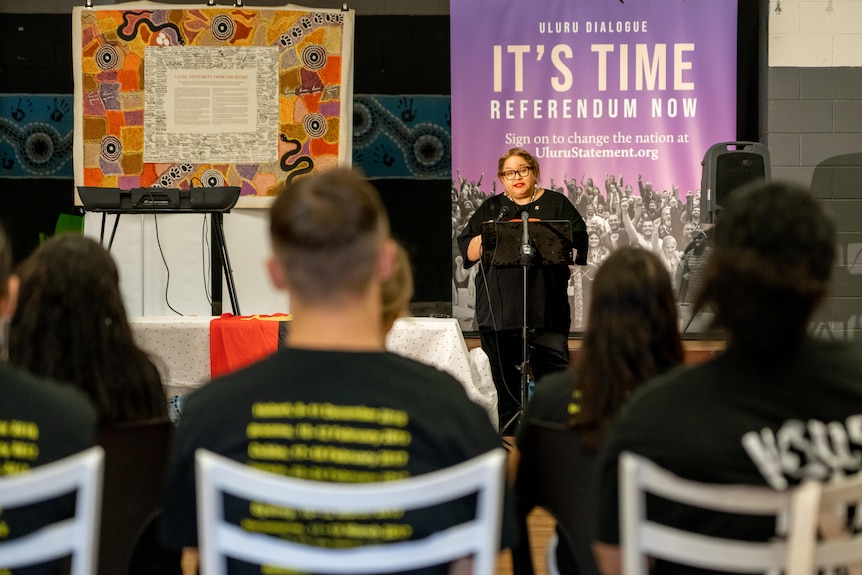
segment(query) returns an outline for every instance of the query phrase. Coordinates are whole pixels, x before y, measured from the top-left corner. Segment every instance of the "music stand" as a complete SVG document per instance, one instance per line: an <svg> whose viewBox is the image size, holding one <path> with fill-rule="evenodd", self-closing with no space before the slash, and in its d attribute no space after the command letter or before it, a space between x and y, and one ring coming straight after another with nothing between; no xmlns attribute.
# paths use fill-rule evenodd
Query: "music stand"
<svg viewBox="0 0 862 575"><path fill-rule="evenodd" d="M522 212L522 219L503 222L482 222L482 266L521 267L523 279L522 361L518 366L520 374L520 405L514 416L500 428L501 435L522 417L527 401L529 358L527 305L528 297L528 268L532 265L573 265L574 261L573 253L572 224L567 220L528 220L526 212Z"/></svg>

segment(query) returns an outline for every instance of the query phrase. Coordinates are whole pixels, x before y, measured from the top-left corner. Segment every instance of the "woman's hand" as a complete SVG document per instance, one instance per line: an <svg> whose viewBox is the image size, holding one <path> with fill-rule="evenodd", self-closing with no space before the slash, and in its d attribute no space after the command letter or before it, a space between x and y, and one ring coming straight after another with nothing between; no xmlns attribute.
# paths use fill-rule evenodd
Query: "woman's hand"
<svg viewBox="0 0 862 575"><path fill-rule="evenodd" d="M481 234L472 237L468 245L467 252L467 259L472 262L477 261L481 258L482 252L482 238Z"/></svg>

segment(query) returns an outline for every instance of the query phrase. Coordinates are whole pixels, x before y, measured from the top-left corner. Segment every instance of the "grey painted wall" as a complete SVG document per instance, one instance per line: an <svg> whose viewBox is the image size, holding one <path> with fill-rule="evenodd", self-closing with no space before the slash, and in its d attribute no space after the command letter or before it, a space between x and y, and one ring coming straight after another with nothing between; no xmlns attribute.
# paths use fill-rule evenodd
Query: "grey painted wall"
<svg viewBox="0 0 862 575"><path fill-rule="evenodd" d="M862 340L862 67L771 67L768 71L768 93L765 142L770 150L773 179L788 179L810 187L834 217L839 227L838 252L831 293L817 317L812 329L821 337Z"/></svg>

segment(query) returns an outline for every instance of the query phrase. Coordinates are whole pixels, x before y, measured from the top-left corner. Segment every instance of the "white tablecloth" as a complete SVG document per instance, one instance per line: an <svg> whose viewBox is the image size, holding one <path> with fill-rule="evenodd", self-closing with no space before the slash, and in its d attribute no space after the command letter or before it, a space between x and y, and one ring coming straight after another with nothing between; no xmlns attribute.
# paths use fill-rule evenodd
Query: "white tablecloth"
<svg viewBox="0 0 862 575"><path fill-rule="evenodd" d="M169 317L134 317L130 322L137 343L155 358L159 367L168 396L183 395L204 384L210 379L210 351L209 328L212 317L207 316Z"/></svg>
<svg viewBox="0 0 862 575"><path fill-rule="evenodd" d="M481 354L469 353L457 320L452 318L401 318L396 321L387 338L386 345L388 350L432 365L451 374L462 383L470 398L488 412L490 420L496 425L497 396L488 368L482 362ZM210 355L209 328L212 317L204 316L186 317L147 317L133 318L130 322L138 344L157 359L169 397L181 396L206 383L210 377Z"/></svg>
<svg viewBox="0 0 862 575"><path fill-rule="evenodd" d="M458 320L454 318L411 318L399 318L387 336L386 345L388 350L432 365L450 373L460 381L471 399L486 409L493 424L497 426L497 393L490 375L490 368L485 369L481 362L473 361L477 356L468 352Z"/></svg>

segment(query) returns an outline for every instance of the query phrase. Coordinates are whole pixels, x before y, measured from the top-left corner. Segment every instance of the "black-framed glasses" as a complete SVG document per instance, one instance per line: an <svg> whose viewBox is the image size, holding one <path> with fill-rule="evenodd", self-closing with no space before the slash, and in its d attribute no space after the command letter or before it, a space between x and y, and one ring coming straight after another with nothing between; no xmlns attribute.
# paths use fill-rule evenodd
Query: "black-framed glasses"
<svg viewBox="0 0 862 575"><path fill-rule="evenodd" d="M514 180L517 175L523 178L527 177L532 171L532 167L528 166L524 166L516 170L507 170L502 173L503 177L507 180Z"/></svg>

